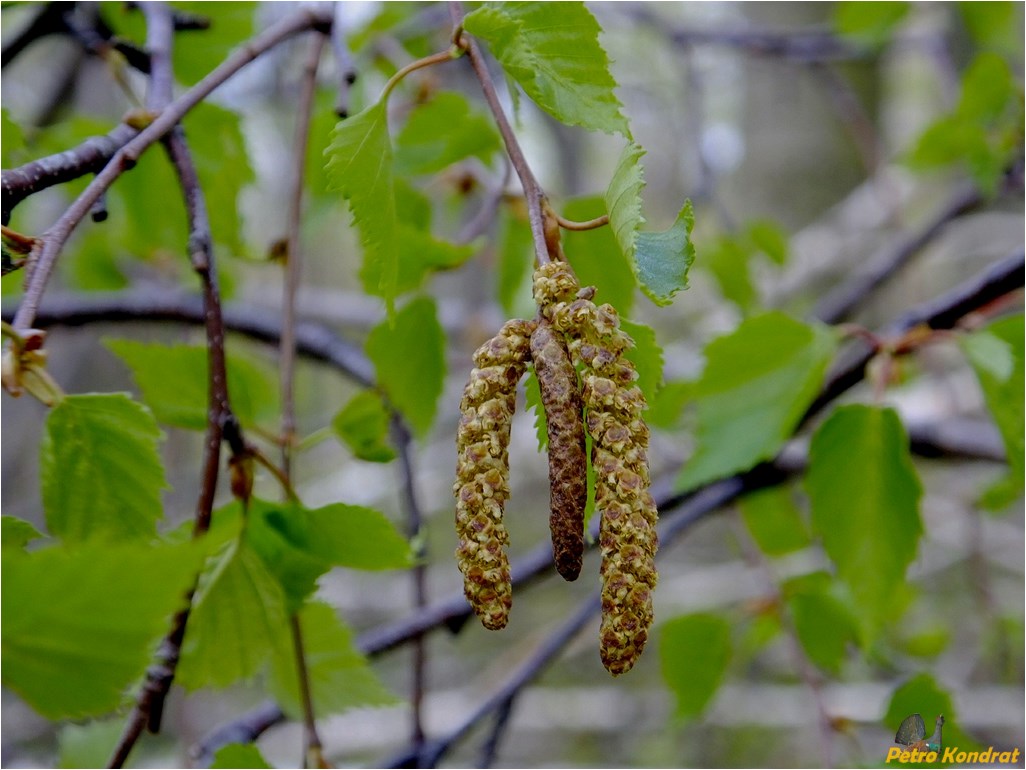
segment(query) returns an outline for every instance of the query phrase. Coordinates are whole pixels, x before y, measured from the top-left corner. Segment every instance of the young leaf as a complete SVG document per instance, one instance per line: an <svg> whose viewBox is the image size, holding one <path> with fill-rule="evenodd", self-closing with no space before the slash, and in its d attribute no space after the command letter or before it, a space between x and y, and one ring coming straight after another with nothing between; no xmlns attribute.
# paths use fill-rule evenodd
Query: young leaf
<svg viewBox="0 0 1026 770"><path fill-rule="evenodd" d="M772 556L782 555L808 546L811 541L807 526L794 502L791 491L786 485L757 491L743 497L739 504L741 514L749 532L763 553Z"/></svg>
<svg viewBox="0 0 1026 770"><path fill-rule="evenodd" d="M159 421L172 426L197 430L205 429L208 418L208 359L205 345L167 345L122 339L107 339L103 343L130 368L144 400ZM227 355L228 384L233 412L243 425L249 427L278 413L277 384L268 366L258 359L232 352Z"/></svg>
<svg viewBox="0 0 1026 770"><path fill-rule="evenodd" d="M539 452L544 452L547 447L548 436L547 431L547 422L543 404L541 400L540 387L533 366L529 366L525 380L525 407L535 415L535 427L538 443Z"/></svg>
<svg viewBox="0 0 1026 770"><path fill-rule="evenodd" d="M278 580L271 574L258 553L244 541L235 538L209 559L193 599L188 627L175 680L189 690L207 686L223 687L252 676L260 670L281 638L281 631L287 624L285 597Z"/></svg>
<svg viewBox="0 0 1026 770"><path fill-rule="evenodd" d="M811 505L813 529L821 536L826 552L837 567L838 575L851 588L866 641L871 641L893 608L895 592L904 581L906 569L914 558L922 529L918 506L922 489L909 455L908 438L895 411L862 405L847 405L837 409L817 430L812 439L806 485Z"/></svg>
<svg viewBox="0 0 1026 770"><path fill-rule="evenodd" d="M697 717L702 713L715 694L722 680L731 656L730 624L718 615L700 613L675 618L663 624L660 629L659 650L663 677L676 699L676 716L686 718Z"/></svg>
<svg viewBox="0 0 1026 770"><path fill-rule="evenodd" d="M971 751L978 747L977 742L963 732L958 724L958 714L950 694L942 688L930 674L922 673L914 676L898 687L892 695L883 721L889 730L896 730L905 718L914 713L920 713L927 725L927 735L932 733L936 717L943 714L945 721L943 727L943 745L948 746L956 746L961 751Z"/></svg>
<svg viewBox="0 0 1026 770"><path fill-rule="evenodd" d="M257 770L272 769L273 765L269 764L256 746L252 744L230 743L218 749L210 766L211 770L231 770L237 768L249 768Z"/></svg>
<svg viewBox="0 0 1026 770"><path fill-rule="evenodd" d="M678 480L678 487L683 490L747 469L774 456L793 431L805 410L818 391L835 345L834 336L822 327L805 325L776 311L746 320L731 334L713 341L706 349L707 366L695 389L697 401L697 448L693 457L686 463Z"/></svg>
<svg viewBox="0 0 1026 770"><path fill-rule="evenodd" d="M157 445L162 435L150 411L123 393L73 395L65 397L48 415L40 452L43 506L49 531L69 543L94 538L147 538L156 535L155 523L163 514L159 490L167 486Z"/></svg>
<svg viewBox="0 0 1026 770"><path fill-rule="evenodd" d="M647 325L633 322L626 319L621 319L621 328L634 340L634 347L625 353L624 357L633 363L638 373L639 378L636 383L650 403L654 400L657 392L662 384L663 360L663 351L656 341L655 331Z"/></svg>
<svg viewBox="0 0 1026 770"><path fill-rule="evenodd" d="M360 506L337 503L308 511L310 526L310 537L309 550L335 566L367 570L403 569L412 566L412 556L409 543L383 514L373 509Z"/></svg>
<svg viewBox="0 0 1026 770"><path fill-rule="evenodd" d="M108 719L92 721L82 724L69 723L62 725L58 733L58 768L97 768L106 766L124 729L123 719L118 716Z"/></svg>
<svg viewBox="0 0 1026 770"><path fill-rule="evenodd" d="M836 676L840 673L842 665L848 654L848 646L857 642L858 638L857 624L850 611L843 603L826 591L820 590L800 590L789 595L787 601L798 639L810 660L825 671Z"/></svg>
<svg viewBox="0 0 1026 770"><path fill-rule="evenodd" d="M566 256L582 286L596 286L596 302L612 304L622 317L630 316L635 295L636 280L631 264L620 249L611 227L606 226L587 231L566 231L563 235ZM569 219L583 221L594 219L606 213L605 201L598 195L569 201L563 208L562 214ZM518 258L527 263L524 254L519 254Z"/></svg>
<svg viewBox="0 0 1026 770"><path fill-rule="evenodd" d="M658 306L668 306L677 292L688 287L687 275L696 255L690 237L694 226L694 217L691 202L686 200L674 223L668 230L660 232L636 232L634 259L638 280L644 293Z"/></svg>
<svg viewBox="0 0 1026 770"><path fill-rule="evenodd" d="M431 298L421 297L411 301L396 314L392 326L386 320L374 328L367 338L365 349L375 366L378 382L392 405L402 413L418 436L425 436L433 422L443 385L445 369L444 350L444 333L437 319L435 305Z"/></svg>
<svg viewBox="0 0 1026 770"><path fill-rule="evenodd" d="M44 536L31 523L10 515L3 515L0 519L0 543L5 550L9 548L18 550L23 549L27 543Z"/></svg>
<svg viewBox="0 0 1026 770"><path fill-rule="evenodd" d="M983 502L987 507L1000 508L1022 495L1024 472L1024 410L1021 396L1024 389L1024 316L1020 314L996 321L984 328L962 339L962 348L974 369L983 391L987 406L1002 436L1008 460L1009 472L1004 480L984 494Z"/></svg>
<svg viewBox="0 0 1026 770"><path fill-rule="evenodd" d="M0 159L4 168L11 168L23 161L22 153L25 148L25 141L24 132L16 121L11 117L10 112L3 107L0 111Z"/></svg>
<svg viewBox="0 0 1026 770"><path fill-rule="evenodd" d="M643 170L639 160L646 152L638 145L631 141L624 150L605 195L611 227L623 254L631 264L637 281L646 295L656 304L662 306L669 305L677 291L687 288L687 275L695 256L691 235L694 219L690 201L686 201L673 225L664 232L640 232L640 226L646 222L641 212L641 190L644 186Z"/></svg>
<svg viewBox="0 0 1026 770"><path fill-rule="evenodd" d="M411 113L395 141L395 169L398 174L411 175L432 174L466 157L476 157L487 163L495 153L501 149L501 141L492 121L483 113L474 109L463 95L456 92L447 91L434 94L429 102L417 106Z"/></svg>
<svg viewBox="0 0 1026 770"><path fill-rule="evenodd" d="M838 33L863 44L875 47L884 45L891 36L895 27L901 22L908 13L909 3L885 1L877 2L868 2L857 0L849 0L836 5L834 24Z"/></svg>
<svg viewBox="0 0 1026 770"><path fill-rule="evenodd" d="M397 698L385 688L355 645L352 632L338 617L331 607L323 603L315 602L304 607L299 617L305 657L315 713L319 716L340 713L359 707L392 705L398 702ZM296 719L303 717L292 641L289 637L281 639L272 658L269 689L287 714Z"/></svg>
<svg viewBox="0 0 1026 770"><path fill-rule="evenodd" d="M614 90L617 84L610 74L608 57L598 41L599 25L582 2L562 2L557 4L538 2L488 3L466 16L463 21L464 30L485 41L505 70L543 110L565 124L629 136L629 128Z"/></svg>
<svg viewBox="0 0 1026 770"><path fill-rule="evenodd" d="M650 427L656 427L671 430L676 426L686 404L695 398L696 385L695 381L671 381L665 383L656 393L654 398L649 401L649 409L646 413L645 418Z"/></svg>
<svg viewBox="0 0 1026 770"><path fill-rule="evenodd" d="M388 441L389 415L379 393L373 390L366 390L357 394L332 420L332 427L336 434L350 449L357 458L372 462L389 462L397 456Z"/></svg>
<svg viewBox="0 0 1026 770"><path fill-rule="evenodd" d="M83 718L111 711L120 704L127 687L141 676L150 661L154 643L165 631L169 616L185 602L186 591L199 565L198 553L191 546L161 547L91 543L75 548L53 547L26 554L8 550L2 560L2 681L48 719Z"/></svg>
<svg viewBox="0 0 1026 770"><path fill-rule="evenodd" d="M349 203L364 251L364 260L360 275L368 293L383 297L391 314L397 292L398 258L397 223L392 148L388 132L386 105L383 101L368 107L356 115L339 122L332 133L331 143L326 149L326 170L331 188L340 192Z"/></svg>

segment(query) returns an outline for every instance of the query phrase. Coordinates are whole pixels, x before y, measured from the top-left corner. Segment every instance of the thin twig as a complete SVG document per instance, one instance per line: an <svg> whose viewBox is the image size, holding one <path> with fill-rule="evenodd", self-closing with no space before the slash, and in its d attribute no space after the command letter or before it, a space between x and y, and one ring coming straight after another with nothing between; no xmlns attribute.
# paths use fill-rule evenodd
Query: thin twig
<svg viewBox="0 0 1026 770"><path fill-rule="evenodd" d="M735 515L732 522L736 537L745 560L764 574L768 598L774 605L789 646L796 670L809 691L817 712L823 767L830 768L834 766L833 747L835 730L822 694L822 678L816 670L801 644L795 623L773 571L765 556L752 539L739 516Z"/></svg>
<svg viewBox="0 0 1026 770"><path fill-rule="evenodd" d="M482 747L480 763L480 767L489 768L493 766L497 757L499 745L510 723L513 710L516 700L516 696L509 699L499 706L494 721L491 732Z"/></svg>
<svg viewBox="0 0 1026 770"><path fill-rule="evenodd" d="M405 77L417 70L452 60L460 55L460 50L456 48L451 48L411 62L394 73L384 86L381 96L382 100L387 99L391 92Z"/></svg>
<svg viewBox="0 0 1026 770"><path fill-rule="evenodd" d="M402 501L406 513L407 535L416 546L414 557L416 561L411 571L414 607L418 612L428 604L427 583L427 552L423 532L423 515L416 489L416 483L412 455L412 435L397 413L393 413L391 421L391 433L397 450L402 481ZM427 663L426 640L422 637L412 640L412 678L410 700L411 729L410 746L414 756L419 758L425 743L425 733L423 723L423 705L426 693ZM418 760L417 767L421 766Z"/></svg>
<svg viewBox="0 0 1026 770"><path fill-rule="evenodd" d="M338 82L338 94L336 99L335 110L337 116L342 119L348 117L350 106L350 91L357 78L357 71L346 38L346 31L341 19L342 15L343 3L337 0L334 2L333 21L330 36L332 49L335 57Z"/></svg>
<svg viewBox="0 0 1026 770"><path fill-rule="evenodd" d="M483 94L496 122L513 166L519 177L527 203L531 230L538 264L547 264L550 260L545 230L543 208L544 194L530 167L501 105L492 79L479 48L471 36L461 35L459 42L463 47L480 83ZM454 15L459 15L459 3L450 3Z"/></svg>
<svg viewBox="0 0 1026 770"><path fill-rule="evenodd" d="M302 263L301 226L307 150L318 68L325 40L325 35L315 34L310 44L308 55L303 68L292 154L292 168L287 221L285 276L283 286L282 333L280 343L280 385L282 398L281 417L281 479L290 495L295 499L292 474L292 456L296 430L294 388L296 349L295 335L296 313L296 296L300 284ZM321 740L318 733L300 617L295 611L290 617L290 632L294 651L303 715L304 739L303 767L325 766Z"/></svg>
<svg viewBox="0 0 1026 770"><path fill-rule="evenodd" d="M58 257L67 239L99 198L121 174L133 167L142 153L172 130L183 117L213 91L246 65L271 48L301 31L331 22L321 14L310 8L304 9L272 26L227 57L224 62L178 99L173 102L148 126L115 153L103 169L60 217L41 237L44 244L36 260L14 323L16 328L28 328L31 324Z"/></svg>
<svg viewBox="0 0 1026 770"><path fill-rule="evenodd" d="M222 439L228 438L234 453L245 444L229 403L224 345L225 333L208 215L203 193L181 126L174 126L163 142L178 176L184 199L189 230L188 245L191 263L203 286L203 305L208 349L208 415L201 475L201 486L194 519L193 537L199 537L209 529L217 483ZM154 734L159 731L165 699L173 681L190 612L194 583L186 606L175 615L171 629L161 645L156 662L150 669L110 762L110 767L122 767L145 726ZM147 103L151 108L160 109L171 100L173 84L171 57L173 22L169 8L162 3L150 3L143 8L147 19L147 44L151 58L151 85Z"/></svg>

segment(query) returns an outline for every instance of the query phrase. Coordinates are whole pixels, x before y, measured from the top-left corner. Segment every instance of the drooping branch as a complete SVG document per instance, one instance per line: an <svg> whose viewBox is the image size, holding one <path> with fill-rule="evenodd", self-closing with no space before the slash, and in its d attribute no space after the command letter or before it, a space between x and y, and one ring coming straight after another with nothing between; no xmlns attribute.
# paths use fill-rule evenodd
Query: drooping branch
<svg viewBox="0 0 1026 770"><path fill-rule="evenodd" d="M132 167L144 151L171 131L185 115L218 87L249 63L281 42L304 30L330 24L330 17L312 8L304 8L295 14L273 25L237 50L197 84L172 103L143 130L114 153L110 160L72 204L41 237L42 246L33 256L33 263L24 298L14 319L15 328L28 328L31 324L58 257L67 239L101 196L120 175Z"/></svg>
<svg viewBox="0 0 1026 770"><path fill-rule="evenodd" d="M1019 251L936 299L913 308L887 328L886 334L901 333L922 323L936 329L954 328L962 319L1024 285L1024 255ZM658 533L663 544L671 543L695 523L745 492L778 483L796 469L793 463L783 465L779 462L760 466L689 493L664 496L657 501L663 518ZM472 613L462 595L455 595L432 603L402 619L365 631L358 639L358 645L366 654L376 655L399 646L442 626L457 630ZM97 299L89 298L77 306L65 300L65 308L44 307L37 322L42 326L57 323L79 324L99 321L158 320L200 321L202 316L196 304L154 307L139 302L118 304L108 299L105 309ZM300 350L322 360L340 364L342 369L368 385L372 378L361 355L320 327L299 325L296 338ZM862 380L872 353L857 350L843 358L808 411L806 419ZM513 564L513 582L518 589L552 570L551 550L547 543ZM261 315L238 310L226 313L226 326L262 340L275 341L274 324ZM500 706L508 697L488 701ZM923 448L923 442L914 440L913 448ZM948 440L943 451L950 452L953 444ZM977 450L972 445L964 449L970 453ZM303 329L311 330L305 339Z"/></svg>

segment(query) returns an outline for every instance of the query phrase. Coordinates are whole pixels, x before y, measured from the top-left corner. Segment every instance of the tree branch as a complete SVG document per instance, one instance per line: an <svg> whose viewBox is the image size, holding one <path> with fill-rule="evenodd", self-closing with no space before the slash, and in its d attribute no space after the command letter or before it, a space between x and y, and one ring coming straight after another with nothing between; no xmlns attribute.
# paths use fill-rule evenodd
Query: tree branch
<svg viewBox="0 0 1026 770"><path fill-rule="evenodd" d="M507 153L520 180L528 206L529 220L538 264L547 264L549 257L544 221L543 204L545 196L530 167L501 105L492 79L480 50L475 42L471 37L463 35L458 42L462 45L482 88L482 92L495 120L506 147ZM458 3L450 3L454 17L459 14Z"/></svg>
<svg viewBox="0 0 1026 770"><path fill-rule="evenodd" d="M172 103L148 126L114 153L110 160L59 219L40 237L43 245L34 258L24 297L13 323L16 328L22 329L30 327L56 261L67 239L95 203L117 178L132 167L143 152L170 132L183 117L213 91L246 65L271 48L301 31L330 23L330 18L312 9L305 8L269 28L236 51L192 88Z"/></svg>

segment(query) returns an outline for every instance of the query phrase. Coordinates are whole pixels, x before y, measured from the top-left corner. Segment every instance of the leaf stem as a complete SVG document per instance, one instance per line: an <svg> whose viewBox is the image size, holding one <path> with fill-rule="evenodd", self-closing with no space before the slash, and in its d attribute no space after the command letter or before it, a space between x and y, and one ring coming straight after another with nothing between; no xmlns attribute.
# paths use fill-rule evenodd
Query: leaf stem
<svg viewBox="0 0 1026 770"><path fill-rule="evenodd" d="M599 228L609 224L609 218L608 214L589 220L581 222L577 221L569 220L556 213L555 218L561 228L571 231L585 231Z"/></svg>
<svg viewBox="0 0 1026 770"><path fill-rule="evenodd" d="M386 100L390 94L402 79L414 71L433 65L450 61L461 56L463 52L459 47L453 46L448 49L428 56L410 63L399 69L387 82L379 99Z"/></svg>

